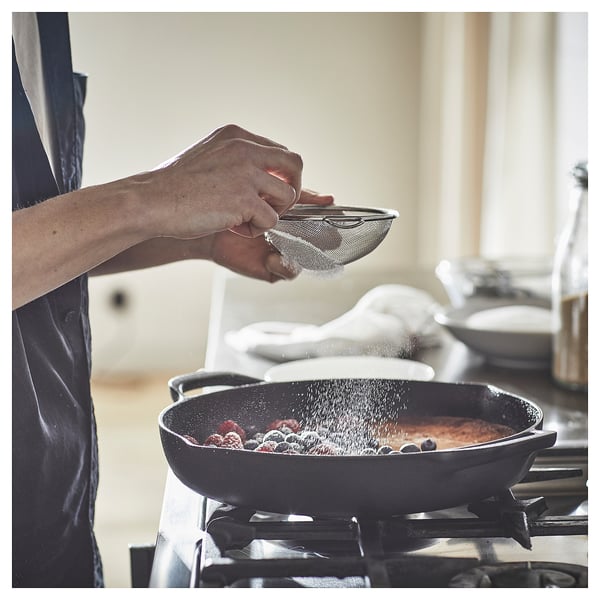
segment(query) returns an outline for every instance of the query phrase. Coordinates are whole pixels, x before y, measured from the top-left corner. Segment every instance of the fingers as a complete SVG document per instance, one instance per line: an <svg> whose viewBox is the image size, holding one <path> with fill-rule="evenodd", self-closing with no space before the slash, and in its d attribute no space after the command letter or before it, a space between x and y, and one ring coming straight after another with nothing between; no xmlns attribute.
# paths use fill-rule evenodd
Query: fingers
<svg viewBox="0 0 600 600"><path fill-rule="evenodd" d="M315 204L324 206L332 204L334 201L333 195L327 194L321 194L317 192L306 189L302 189L297 203L304 204Z"/></svg>
<svg viewBox="0 0 600 600"><path fill-rule="evenodd" d="M277 208L286 202L278 202L274 206L277 213L281 214L291 207L296 202L311 204L327 205L333 203L334 197L328 194L320 194L314 191L302 189L301 179L303 164L300 155L289 151L287 147L263 136L257 135L237 125L229 124L214 130L203 142L213 139L231 140L238 139L250 142L264 148L262 167L269 174L288 183L295 192L295 196L283 211ZM265 196L270 196L281 199L286 197L287 191L275 192L268 191L274 186L271 181L264 191Z"/></svg>
<svg viewBox="0 0 600 600"><path fill-rule="evenodd" d="M229 229L234 232L245 237L255 237L274 227L278 223L278 218L292 207L300 195L300 188L296 188L294 184L301 186L301 178L302 162L299 156L279 148L266 148L251 142L252 148L250 154L255 170L251 177L256 193L256 202L247 200L242 209L245 214L240 224Z"/></svg>
<svg viewBox="0 0 600 600"><path fill-rule="evenodd" d="M244 129L237 125L230 124L219 128L212 132L204 141L207 141L215 138L226 139L241 139L253 142L260 145L274 147L286 150L288 149L286 147L265 137L257 135Z"/></svg>
<svg viewBox="0 0 600 600"><path fill-rule="evenodd" d="M257 183L259 196L271 206L276 211L279 216L292 207L296 200L297 194L296 190L287 182L272 174L261 171L257 177Z"/></svg>
<svg viewBox="0 0 600 600"><path fill-rule="evenodd" d="M260 167L265 171L275 177L287 182L295 191L294 203L298 200L302 186L302 177L303 161L299 154L280 148L276 148L268 146L256 146L260 149L257 153Z"/></svg>
<svg viewBox="0 0 600 600"><path fill-rule="evenodd" d="M300 190L302 189L301 180L303 165L302 159L299 154L290 151L284 146L265 137L257 135L235 125L227 125L213 132L205 141L213 139L230 140L243 140L253 146L252 153L259 161L260 168L291 185L297 193L294 201L298 201Z"/></svg>
<svg viewBox="0 0 600 600"><path fill-rule="evenodd" d="M215 235L212 239L209 256L214 262L242 275L265 281L273 282L295 278L299 272L286 265L282 258L270 245L263 236L252 239L244 238L227 231Z"/></svg>
<svg viewBox="0 0 600 600"><path fill-rule="evenodd" d="M281 255L275 252L270 252L267 256L265 262L266 271L271 275L270 280L273 282L280 280L291 280L297 277L301 270L285 263Z"/></svg>
<svg viewBox="0 0 600 600"><path fill-rule="evenodd" d="M249 202L242 208L247 214L243 215L240 224L229 228L230 231L244 237L257 237L275 226L278 221L279 215L269 203L258 196L255 201Z"/></svg>

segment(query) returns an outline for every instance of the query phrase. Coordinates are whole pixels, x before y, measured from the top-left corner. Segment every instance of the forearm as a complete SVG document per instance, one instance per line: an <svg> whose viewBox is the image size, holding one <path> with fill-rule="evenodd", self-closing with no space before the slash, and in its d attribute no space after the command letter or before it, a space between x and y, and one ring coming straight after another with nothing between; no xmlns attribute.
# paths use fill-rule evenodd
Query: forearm
<svg viewBox="0 0 600 600"><path fill-rule="evenodd" d="M262 236L299 199L328 203L332 198L301 189L302 160L300 156L265 138L250 133L236 126L230 125L219 129L154 170L108 184L86 188L48 200L37 205L13 212L13 310L87 272L100 274L148 267L189 258L207 258L241 273L268 281L292 275L283 267Z"/></svg>
<svg viewBox="0 0 600 600"><path fill-rule="evenodd" d="M172 238L153 238L127 249L91 270L89 275L103 275L152 267L189 259L210 259L213 236L206 236L201 238L189 240L180 240Z"/></svg>
<svg viewBox="0 0 600 600"><path fill-rule="evenodd" d="M13 310L58 287L93 268L130 247L142 242L148 235L141 206L142 202L138 188L138 182L143 188L143 179L130 178L99 186L94 186L50 199L40 204L12 212L12 272Z"/></svg>

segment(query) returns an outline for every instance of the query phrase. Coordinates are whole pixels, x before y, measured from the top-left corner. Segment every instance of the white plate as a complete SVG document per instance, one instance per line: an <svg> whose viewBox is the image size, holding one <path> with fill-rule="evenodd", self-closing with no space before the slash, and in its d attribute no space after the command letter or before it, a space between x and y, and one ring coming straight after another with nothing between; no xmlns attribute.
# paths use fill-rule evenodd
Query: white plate
<svg viewBox="0 0 600 600"><path fill-rule="evenodd" d="M363 378L420 380L425 381L431 380L435 374L433 368L421 362L403 359L365 356L342 356L338 357L326 357L293 361L280 364L269 369L264 376L265 380L273 382L306 380Z"/></svg>
<svg viewBox="0 0 600 600"><path fill-rule="evenodd" d="M504 366L528 368L546 368L550 365L552 350L552 334L550 330L543 330L541 321L528 331L522 323L517 323L513 326L509 323L497 324L495 328L488 327L478 324L474 327L470 324L476 322L473 316L493 308L507 308L516 303L504 301L472 301L467 305L459 308L447 307L435 316L436 321L447 328L455 337L473 350L484 356L489 362ZM531 307L538 306L532 302Z"/></svg>

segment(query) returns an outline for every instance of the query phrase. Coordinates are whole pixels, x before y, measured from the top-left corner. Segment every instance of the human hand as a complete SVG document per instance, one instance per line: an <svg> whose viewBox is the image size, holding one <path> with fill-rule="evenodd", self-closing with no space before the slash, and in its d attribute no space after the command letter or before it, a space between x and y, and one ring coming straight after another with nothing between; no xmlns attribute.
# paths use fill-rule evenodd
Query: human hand
<svg viewBox="0 0 600 600"><path fill-rule="evenodd" d="M185 239L195 238L227 230L248 237L256 237L275 226L279 216L291 208L296 201L329 203L330 199L302 190L302 160L299 155L268 139L251 133L235 125L228 125L215 131L205 138L152 171L139 176L140 192L145 195L144 218L152 236L164 236Z"/></svg>
<svg viewBox="0 0 600 600"><path fill-rule="evenodd" d="M209 257L216 263L242 275L271 282L294 279L300 271L285 262L279 252L261 236L254 238L243 237L230 231L226 231L212 235ZM333 203L333 196L320 194L310 190L303 189L300 195L299 202L304 204L327 205Z"/></svg>
<svg viewBox="0 0 600 600"><path fill-rule="evenodd" d="M264 236L259 236L255 238L249 238L238 235L230 231L224 231L211 236L210 258L217 264L221 265L238 274L253 278L270 282L293 279L299 274L299 270L294 270L285 264L280 254L265 240Z"/></svg>

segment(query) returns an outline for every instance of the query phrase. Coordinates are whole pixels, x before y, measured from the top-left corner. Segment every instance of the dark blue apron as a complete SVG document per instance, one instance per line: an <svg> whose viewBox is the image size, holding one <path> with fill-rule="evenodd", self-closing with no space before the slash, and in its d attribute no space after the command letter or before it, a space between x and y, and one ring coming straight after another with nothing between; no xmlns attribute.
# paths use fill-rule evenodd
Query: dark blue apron
<svg viewBox="0 0 600 600"><path fill-rule="evenodd" d="M95 425L90 389L90 334L88 316L87 276L83 275L14 311L12 337L13 346L12 465L13 587L86 587L102 585L101 566L92 529L97 482L97 453ZM13 46L13 140L12 144L13 186L13 211L34 205L58 194L73 191L81 185L82 148L84 135L83 107L86 78L72 72L67 14L41 12L37 17L50 112L53 117L60 162L55 179L38 133L30 106L23 88Z"/></svg>

